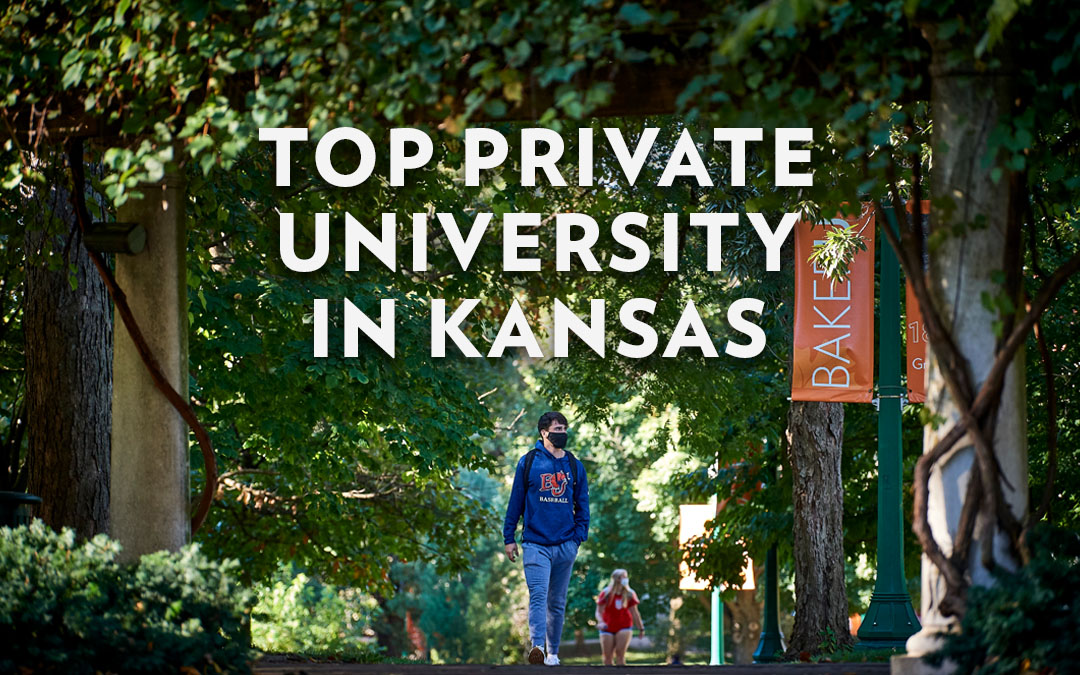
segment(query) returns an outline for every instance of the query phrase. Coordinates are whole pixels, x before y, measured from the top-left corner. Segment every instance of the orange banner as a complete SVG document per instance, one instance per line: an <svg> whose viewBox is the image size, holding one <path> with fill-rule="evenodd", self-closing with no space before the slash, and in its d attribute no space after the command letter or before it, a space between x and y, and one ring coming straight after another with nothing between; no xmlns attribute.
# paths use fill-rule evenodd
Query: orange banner
<svg viewBox="0 0 1080 675"><path fill-rule="evenodd" d="M906 358L906 370L909 401L913 403L925 402L927 339L919 306L909 280L906 284L906 297L907 319L905 323L905 335L907 343ZM922 200L921 205L922 227L927 230L930 208L930 200ZM911 215L914 211L914 203L910 200L906 205L906 211ZM928 265L924 253L923 269Z"/></svg>
<svg viewBox="0 0 1080 675"><path fill-rule="evenodd" d="M862 215L845 219L841 214L824 224L813 225L807 221L799 222L795 229L795 298L792 400L811 401L868 402L872 400L874 354L874 288L875 222L873 209L865 204ZM850 265L848 278L840 282L831 282L822 270L808 260L816 243L823 242L827 230L853 224L866 243L866 250L859 251Z"/></svg>

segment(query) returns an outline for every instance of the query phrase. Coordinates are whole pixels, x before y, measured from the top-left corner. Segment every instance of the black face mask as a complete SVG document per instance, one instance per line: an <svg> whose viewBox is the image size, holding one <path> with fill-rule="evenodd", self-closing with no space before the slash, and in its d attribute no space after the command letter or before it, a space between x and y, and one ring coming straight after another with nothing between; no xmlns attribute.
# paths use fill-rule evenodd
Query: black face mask
<svg viewBox="0 0 1080 675"><path fill-rule="evenodd" d="M568 439L568 433L564 432L549 432L548 437L554 447L561 449L567 445Z"/></svg>

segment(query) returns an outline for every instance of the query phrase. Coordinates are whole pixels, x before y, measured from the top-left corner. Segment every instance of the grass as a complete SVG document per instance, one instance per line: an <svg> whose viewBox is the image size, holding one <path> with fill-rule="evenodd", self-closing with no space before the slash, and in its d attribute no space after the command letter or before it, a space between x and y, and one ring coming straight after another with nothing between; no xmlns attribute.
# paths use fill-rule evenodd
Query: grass
<svg viewBox="0 0 1080 675"><path fill-rule="evenodd" d="M819 655L811 658L811 662L824 663L855 663L888 662L893 654L903 654L904 650L896 649L877 649L873 650L839 650ZM629 651L626 660L628 665L667 665L667 654L661 651L649 652L637 651ZM598 654L590 656L579 656L562 658L561 662L565 665L601 665L602 657ZM709 653L692 653L684 656L683 665L709 665Z"/></svg>
<svg viewBox="0 0 1080 675"><path fill-rule="evenodd" d="M627 653L626 659L627 665L667 665L667 654L662 651L631 651ZM601 665L603 662L600 654L589 656L580 656L561 658L561 663L565 665ZM683 664L688 665L708 665L709 659L708 654L690 654L684 656Z"/></svg>
<svg viewBox="0 0 1080 675"><path fill-rule="evenodd" d="M385 657L376 649L347 648L343 650L321 651L317 650L286 654L264 653L271 660L280 660L314 662L367 663L386 663L403 664L430 663L422 660ZM888 662L892 655L905 653L898 649L878 649L874 650L839 650L811 657L811 662L853 663ZM667 664L667 656L665 651L636 651L632 650L627 653L627 665L651 666ZM582 656L568 656L561 659L562 665L602 665L602 656L598 653L594 655ZM709 653L695 653L683 654L683 665L709 665Z"/></svg>
<svg viewBox="0 0 1080 675"><path fill-rule="evenodd" d="M843 662L847 663L888 662L893 655L907 653L901 648L886 648L884 649L850 650L843 650L822 654L811 659L814 662Z"/></svg>
<svg viewBox="0 0 1080 675"><path fill-rule="evenodd" d="M279 653L263 652L262 657L271 660L285 660L289 661L359 663L363 664L378 663L405 664L417 664L430 663L425 660L391 657L383 655L380 650L371 648L353 647L347 647L343 649L325 650L308 650L290 653Z"/></svg>

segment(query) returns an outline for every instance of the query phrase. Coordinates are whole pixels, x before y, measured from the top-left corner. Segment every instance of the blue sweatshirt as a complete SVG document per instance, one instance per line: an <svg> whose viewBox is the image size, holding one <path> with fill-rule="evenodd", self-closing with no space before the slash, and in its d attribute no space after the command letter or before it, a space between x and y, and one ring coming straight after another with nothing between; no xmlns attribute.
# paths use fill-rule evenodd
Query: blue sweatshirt
<svg viewBox="0 0 1080 675"><path fill-rule="evenodd" d="M586 472L582 463L575 459L578 465L576 473L580 484L574 485L575 472L571 470L569 455L556 459L544 446L542 440L538 440L535 446L538 450L533 461L527 487L524 474L526 455L518 462L504 523L504 544L513 544L518 522L524 514L522 542L553 546L572 540L579 543L587 540L589 517L589 502Z"/></svg>

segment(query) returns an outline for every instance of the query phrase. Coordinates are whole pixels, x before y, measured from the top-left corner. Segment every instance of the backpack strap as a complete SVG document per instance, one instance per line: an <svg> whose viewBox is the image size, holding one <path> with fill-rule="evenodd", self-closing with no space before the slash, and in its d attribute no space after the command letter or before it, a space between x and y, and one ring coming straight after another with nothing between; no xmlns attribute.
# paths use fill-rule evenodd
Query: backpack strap
<svg viewBox="0 0 1080 675"><path fill-rule="evenodd" d="M571 469L572 479L575 491L576 491L576 486L579 482L578 467L578 461L576 457L569 451L564 451L569 458L571 465Z"/></svg>
<svg viewBox="0 0 1080 675"><path fill-rule="evenodd" d="M535 457L538 452L538 449L534 448L525 455L524 473L525 477L525 488L528 489L531 470Z"/></svg>

